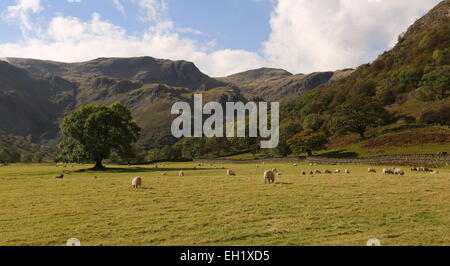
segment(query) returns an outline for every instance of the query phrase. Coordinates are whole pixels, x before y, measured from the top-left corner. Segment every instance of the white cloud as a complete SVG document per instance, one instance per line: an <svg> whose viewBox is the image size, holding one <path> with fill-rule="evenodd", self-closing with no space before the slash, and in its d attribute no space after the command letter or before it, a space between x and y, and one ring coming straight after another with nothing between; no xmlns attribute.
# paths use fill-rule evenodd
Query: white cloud
<svg viewBox="0 0 450 266"><path fill-rule="evenodd" d="M113 0L113 3L116 9L124 16L125 16L125 9L120 0Z"/></svg>
<svg viewBox="0 0 450 266"><path fill-rule="evenodd" d="M263 45L263 51L269 60L286 69L293 72L308 72L322 70L332 70L342 68L353 67L372 61L381 52L393 46L400 33L406 30L406 28L441 0L416 0L412 1L398 0L322 0L318 1L304 0L278 0L270 22L272 30L269 40Z"/></svg>
<svg viewBox="0 0 450 266"><path fill-rule="evenodd" d="M143 10L142 16L150 24L147 30L139 35L131 34L121 27L104 20L95 12L89 21L83 21L78 18L59 15L53 18L39 36L35 34L25 35L22 42L0 44L0 57L25 57L70 62L84 61L102 57L152 56L158 58L193 61L201 70L212 76L223 76L263 66L283 68L291 72L298 73L353 67L373 60L379 53L393 45L399 34L440 0L417 0L413 1L393 0L277 0L270 22L272 32L259 53L242 50L213 50L216 46L215 40L203 43L192 38L184 37L179 33L189 33L200 34L202 32L187 28L178 28L167 16L167 0L128 0L140 5ZM19 18L29 31L35 31L36 27L28 19L29 14L39 12L42 8L39 0L21 0L14 6L8 7L9 18Z"/></svg>
<svg viewBox="0 0 450 266"><path fill-rule="evenodd" d="M167 0L130 0L130 1L139 5L141 13L141 17L142 21L147 22L159 22L163 21L168 20L168 13L167 15L168 8L168 4Z"/></svg>
<svg viewBox="0 0 450 266"><path fill-rule="evenodd" d="M99 14L94 13L90 21L85 22L75 17L65 17L61 16L53 18L48 27L43 38L27 38L23 43L14 43L0 44L0 56L9 57L26 57L40 59L49 59L66 62L75 62L89 60L100 57L117 57L150 56L175 60L186 60L195 62L199 68L211 75L216 76L226 75L263 65L262 59L254 53L245 51L227 50L215 52L210 52L210 44L202 44L190 38L182 38L174 29L174 25L170 22L163 22L151 27L141 36L131 36L122 28L101 19Z"/></svg>
<svg viewBox="0 0 450 266"><path fill-rule="evenodd" d="M6 20L11 21L17 20L20 24L23 32L30 30L34 27L33 26L29 18L31 13L39 13L42 9L41 0L15 0L16 4L11 6L7 7L5 15Z"/></svg>

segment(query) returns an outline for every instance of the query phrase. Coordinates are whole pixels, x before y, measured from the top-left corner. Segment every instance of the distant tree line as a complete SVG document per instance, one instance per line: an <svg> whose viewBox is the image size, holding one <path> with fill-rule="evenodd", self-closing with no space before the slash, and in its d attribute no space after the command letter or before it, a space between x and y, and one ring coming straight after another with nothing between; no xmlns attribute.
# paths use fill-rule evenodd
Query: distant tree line
<svg viewBox="0 0 450 266"><path fill-rule="evenodd" d="M1 148L0 151L0 163L20 163L18 162L27 163L42 163L44 159L44 153L41 152L31 153L22 154L12 149L7 149Z"/></svg>

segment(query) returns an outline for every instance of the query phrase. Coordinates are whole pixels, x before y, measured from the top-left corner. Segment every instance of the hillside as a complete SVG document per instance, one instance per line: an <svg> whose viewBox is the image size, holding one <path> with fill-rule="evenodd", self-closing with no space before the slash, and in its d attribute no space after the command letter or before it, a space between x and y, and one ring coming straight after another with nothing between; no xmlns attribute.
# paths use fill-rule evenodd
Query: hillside
<svg viewBox="0 0 450 266"><path fill-rule="evenodd" d="M301 74L293 75L287 71L278 69L262 68L248 71L229 76L224 78L220 78L221 81L229 83L239 87L242 91L243 95L250 99L257 97L261 98L267 101L283 101L292 97L296 97L308 92L318 87L319 86L330 82L337 81L350 75L353 71L349 69L335 72L322 72L307 74Z"/></svg>
<svg viewBox="0 0 450 266"><path fill-rule="evenodd" d="M235 99L245 102L249 99L264 97L278 99L292 95L299 95L331 80L334 75L330 73L305 75L295 75L280 69L266 69L252 70L221 79L214 79L204 74L192 63L184 61L174 61L157 59L149 57L140 57L136 58L101 58L87 62L73 63L65 63L41 60L16 58L8 58L9 63L2 63L15 71L8 74L10 81L14 86L10 88L0 83L9 93L20 93L22 86L37 89L42 87L39 97L43 101L26 101L32 97L21 94L17 98L14 109L5 104L2 108L7 108L10 114L14 113L24 123L20 126L5 122L0 129L24 137L31 134L36 142L45 142L59 138L58 121L66 114L72 110L88 104L111 104L118 101L130 108L139 125L144 129L141 144L147 149L173 144L177 141L171 136L170 127L173 117L170 113L171 104L180 101L191 102L194 93L203 93L205 100L213 100L221 102L231 101ZM49 109L56 100L60 105L60 110ZM259 88L269 83L270 88ZM21 83L28 82L26 86Z"/></svg>
<svg viewBox="0 0 450 266"><path fill-rule="evenodd" d="M38 140L42 138L51 139L58 136L59 128L57 122L62 116L65 110L73 105L73 95L76 88L74 85L56 76L49 76L38 78L31 77L25 70L13 66L0 60L0 130L20 136L31 136L34 141Z"/></svg>
<svg viewBox="0 0 450 266"><path fill-rule="evenodd" d="M439 144L448 143L450 139L449 131L442 131L440 138L430 138L434 133L433 125L450 125L448 113L450 109L449 85L440 85L448 82L450 75L450 0L442 2L411 26L405 34L400 35L398 44L391 50L379 56L373 63L360 66L350 76L337 82L325 85L286 104L282 113L286 122L293 121L304 124L305 119L313 117L321 122L320 129L332 135L332 143L329 147L355 151L355 145L371 148L371 142L377 150L381 154L394 145L407 149L414 146L417 152L426 145L435 145L433 152L439 151ZM372 141L368 140L361 141L356 135L352 137L345 137L333 128L335 119L342 115L342 110L351 103L359 101L361 105L368 102L379 104L389 111L391 118L369 130L368 138L376 138ZM379 134L370 134L371 131L380 131L387 126L392 127L389 137L384 137ZM430 119L428 113L438 110L441 120ZM392 140L415 138L413 143L405 143ZM376 148L379 142L385 140L391 144ZM410 127L421 127L419 134ZM343 143L342 139L347 139L346 145L336 145L336 143Z"/></svg>
<svg viewBox="0 0 450 266"><path fill-rule="evenodd" d="M184 61L176 61L157 59L150 57L138 57L134 58L99 58L91 61L76 63L65 63L30 59L14 58L7 58L12 64L21 67L33 74L38 75L44 75L48 73L60 76L68 80L82 83L87 80L99 77L105 76L116 79L138 81L147 84L159 83L174 86L179 86L195 90L205 90L224 85L224 84L202 73L193 63Z"/></svg>

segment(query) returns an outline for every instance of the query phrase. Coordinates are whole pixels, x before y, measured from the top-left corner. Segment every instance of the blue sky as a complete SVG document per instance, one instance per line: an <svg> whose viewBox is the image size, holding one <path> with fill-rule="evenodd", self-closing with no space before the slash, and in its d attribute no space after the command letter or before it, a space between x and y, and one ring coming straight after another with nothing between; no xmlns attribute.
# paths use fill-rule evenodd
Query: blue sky
<svg viewBox="0 0 450 266"><path fill-rule="evenodd" d="M38 0L0 0L0 57L28 57L71 62L82 61L107 56L141 56L145 55L176 60L192 60L204 72L213 76L222 76L258 67L277 67L286 69L294 73L303 73L352 67L372 61L377 55L393 46L398 35L413 22L440 1L437 0L250 0Z"/></svg>

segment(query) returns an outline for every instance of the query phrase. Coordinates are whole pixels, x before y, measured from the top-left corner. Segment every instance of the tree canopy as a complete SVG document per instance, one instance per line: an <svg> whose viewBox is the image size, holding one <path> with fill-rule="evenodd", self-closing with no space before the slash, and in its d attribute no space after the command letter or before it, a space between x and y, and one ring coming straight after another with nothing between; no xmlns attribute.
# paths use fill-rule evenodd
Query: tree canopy
<svg viewBox="0 0 450 266"><path fill-rule="evenodd" d="M131 111L118 102L110 106L102 105L89 105L81 108L66 116L61 124L61 128L64 138L59 144L60 152L60 159L64 161L74 161L78 162L91 161L96 163L95 168L100 169L104 168L102 161L110 157L112 152L116 152L121 155L126 151L132 150L132 144L138 141L141 129L132 119Z"/></svg>

